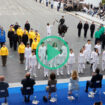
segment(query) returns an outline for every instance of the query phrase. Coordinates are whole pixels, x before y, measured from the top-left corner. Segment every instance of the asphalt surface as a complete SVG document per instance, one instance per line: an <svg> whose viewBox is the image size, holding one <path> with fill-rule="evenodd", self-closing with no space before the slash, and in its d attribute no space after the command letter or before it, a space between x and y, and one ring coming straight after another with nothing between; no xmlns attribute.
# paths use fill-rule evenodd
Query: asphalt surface
<svg viewBox="0 0 105 105"><path fill-rule="evenodd" d="M17 21L24 29L24 25L27 19L30 23L32 28L39 31L40 35L41 35L41 39L45 37L46 35L46 24L48 21L51 25L53 23L55 19L60 19L63 14L65 17L66 23L65 23L69 28L67 34L66 32L65 41L69 42L68 43L70 48L73 48L74 51L76 56L76 62L77 62L78 54L81 47L85 44L87 40L88 39L90 39L90 33L88 30L88 35L87 39L83 38L83 29L81 38L78 38L77 33L77 25L80 20L84 23L84 21L67 13L59 12L57 12L54 8L53 10L44 6L45 5L37 3L33 0L0 0L0 25L3 26L7 33L10 24L15 24ZM24 69L24 64L19 64L19 58L18 53L13 51L14 50L9 48L8 38L7 37L7 42L6 44L9 49L9 54L8 58L7 65L6 67L2 67L2 65L0 62L0 73L1 75L5 75L6 79L6 81L10 83L15 82L20 82L22 78L24 78L25 73L26 71ZM44 78L43 73L43 68L39 69L41 70L37 70L37 75L39 76L35 79L38 80L44 80L47 78ZM88 65L86 65L86 69L84 73L85 74L79 75L83 77L90 76L92 71L90 70L90 66ZM55 24L52 29L52 34L54 35L58 35L57 32L58 23L55 23ZM66 73L66 67L64 70L64 76L60 76L56 78L69 78ZM74 69L77 69L78 65L78 63L76 63ZM92 42L94 48L94 39L92 39ZM101 64L100 62L99 68L101 68ZM101 72L104 74L105 74L105 72ZM1 59L0 61L1 63ZM101 61L101 58L100 59Z"/></svg>

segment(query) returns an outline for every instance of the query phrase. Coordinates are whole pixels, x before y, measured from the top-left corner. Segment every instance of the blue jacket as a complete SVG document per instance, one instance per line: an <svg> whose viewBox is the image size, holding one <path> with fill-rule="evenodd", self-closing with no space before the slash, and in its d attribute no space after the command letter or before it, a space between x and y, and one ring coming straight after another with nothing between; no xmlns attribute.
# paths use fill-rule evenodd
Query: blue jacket
<svg viewBox="0 0 105 105"><path fill-rule="evenodd" d="M75 90L79 90L79 80L78 79L76 80L72 80L74 79L70 78L70 81L68 85L68 90L71 91Z"/></svg>
<svg viewBox="0 0 105 105"><path fill-rule="evenodd" d="M0 31L0 42L6 42L5 32L4 30L2 36L1 34L1 29Z"/></svg>

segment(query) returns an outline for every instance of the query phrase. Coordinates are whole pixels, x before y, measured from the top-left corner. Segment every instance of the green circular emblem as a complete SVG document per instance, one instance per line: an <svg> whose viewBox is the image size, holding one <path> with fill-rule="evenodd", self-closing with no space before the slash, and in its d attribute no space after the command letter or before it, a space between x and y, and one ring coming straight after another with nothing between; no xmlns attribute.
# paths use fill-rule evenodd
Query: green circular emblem
<svg viewBox="0 0 105 105"><path fill-rule="evenodd" d="M69 56L69 47L66 41L65 41L61 38L57 36L49 36L44 38L39 42L39 43L36 50L36 56L38 61L44 68L52 70L58 69L62 67L67 63ZM45 53L43 57L43 54L42 57L44 59L43 61L39 55L41 55L40 53L44 53L42 52L44 51L40 52L40 50L43 42L44 44L45 49L46 47L46 52L44 49Z"/></svg>

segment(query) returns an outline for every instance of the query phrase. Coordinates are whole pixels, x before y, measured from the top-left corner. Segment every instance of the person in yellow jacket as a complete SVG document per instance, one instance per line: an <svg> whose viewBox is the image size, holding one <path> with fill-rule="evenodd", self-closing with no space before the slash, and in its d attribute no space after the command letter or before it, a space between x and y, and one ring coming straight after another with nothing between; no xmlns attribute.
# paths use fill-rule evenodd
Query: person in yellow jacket
<svg viewBox="0 0 105 105"><path fill-rule="evenodd" d="M30 41L30 45L31 47L33 40L34 35L35 37L35 33L33 29L31 28L30 32L29 33L28 37Z"/></svg>
<svg viewBox="0 0 105 105"><path fill-rule="evenodd" d="M35 34L34 40L36 38L39 43L40 41L40 35L36 29Z"/></svg>
<svg viewBox="0 0 105 105"><path fill-rule="evenodd" d="M19 38L19 43L20 45L21 41L23 35L23 31L21 27L19 25L19 28L17 30L17 34Z"/></svg>
<svg viewBox="0 0 105 105"><path fill-rule="evenodd" d="M25 28L23 31L23 33L26 33L27 37L29 33L28 32Z"/></svg>
<svg viewBox="0 0 105 105"><path fill-rule="evenodd" d="M23 43L22 41L18 48L18 52L20 57L20 63L23 64L24 62L24 57L25 49L25 45Z"/></svg>
<svg viewBox="0 0 105 105"><path fill-rule="evenodd" d="M8 49L5 45L4 43L0 50L0 54L2 59L2 66L6 66L7 59L8 53L9 55Z"/></svg>
<svg viewBox="0 0 105 105"><path fill-rule="evenodd" d="M33 51L34 49L36 55L36 49L38 44L38 42L36 38L33 40L31 47Z"/></svg>

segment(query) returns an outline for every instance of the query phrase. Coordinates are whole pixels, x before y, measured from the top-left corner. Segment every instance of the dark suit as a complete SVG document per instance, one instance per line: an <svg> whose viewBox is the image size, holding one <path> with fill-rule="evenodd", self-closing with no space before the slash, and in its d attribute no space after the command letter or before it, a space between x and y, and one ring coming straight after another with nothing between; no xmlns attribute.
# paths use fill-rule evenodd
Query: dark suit
<svg viewBox="0 0 105 105"><path fill-rule="evenodd" d="M102 48L104 51L105 47L105 34L101 35L101 38L100 38L102 42Z"/></svg>
<svg viewBox="0 0 105 105"><path fill-rule="evenodd" d="M98 75L92 76L91 81L87 81L86 88L87 92L88 91L88 87L93 88L95 88L95 85L96 81L102 81L103 76L100 74L96 74ZM100 86L101 88L102 84L102 82Z"/></svg>
<svg viewBox="0 0 105 105"><path fill-rule="evenodd" d="M85 23L84 26L84 38L88 37L87 36L87 32L89 27L89 24Z"/></svg>
<svg viewBox="0 0 105 105"><path fill-rule="evenodd" d="M19 25L15 25L14 28L16 32L19 27Z"/></svg>
<svg viewBox="0 0 105 105"><path fill-rule="evenodd" d="M26 47L28 40L28 35L24 34L23 33L22 40L22 41Z"/></svg>
<svg viewBox="0 0 105 105"><path fill-rule="evenodd" d="M24 94L25 101L29 101L30 99L30 95L34 94L33 93L34 88L33 87L35 83L34 79L30 78L26 78L22 80L21 83L23 86L21 89L22 93L23 96ZM28 98L26 98L26 95L28 95Z"/></svg>
<svg viewBox="0 0 105 105"><path fill-rule="evenodd" d="M10 46L11 49L13 45L13 40L14 32L12 31L8 31L8 35Z"/></svg>
<svg viewBox="0 0 105 105"><path fill-rule="evenodd" d="M81 35L82 23L80 23L77 25L78 31L78 37L82 36Z"/></svg>
<svg viewBox="0 0 105 105"><path fill-rule="evenodd" d="M9 96L8 91L8 87L9 87L8 83L4 82L0 82L0 97L3 98L1 97L5 97ZM4 90L5 90L5 91L4 92Z"/></svg>
<svg viewBox="0 0 105 105"><path fill-rule="evenodd" d="M25 24L25 28L29 33L30 28L30 24L28 23Z"/></svg>
<svg viewBox="0 0 105 105"><path fill-rule="evenodd" d="M90 29L91 34L91 38L93 38L94 33L95 29L95 24L91 24Z"/></svg>
<svg viewBox="0 0 105 105"><path fill-rule="evenodd" d="M13 36L13 41L14 51L18 50L17 49L18 36L19 35L15 34Z"/></svg>

